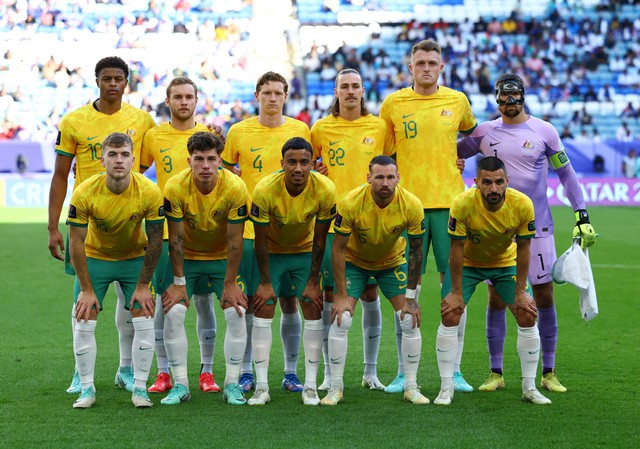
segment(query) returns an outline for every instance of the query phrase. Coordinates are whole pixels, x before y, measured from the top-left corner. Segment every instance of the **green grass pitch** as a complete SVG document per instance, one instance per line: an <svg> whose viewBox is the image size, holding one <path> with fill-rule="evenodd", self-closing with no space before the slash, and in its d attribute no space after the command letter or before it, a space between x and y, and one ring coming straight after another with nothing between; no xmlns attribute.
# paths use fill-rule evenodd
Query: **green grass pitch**
<svg viewBox="0 0 640 449"><path fill-rule="evenodd" d="M47 250L46 212L42 210L0 209L1 254L0 337L0 447L15 448L50 447L154 447L258 447L263 448L332 447L541 448L624 448L636 446L640 399L638 350L640 309L640 241L638 237L640 208L589 208L599 239L590 252L601 314L589 323L580 318L577 290L571 286L555 286L560 332L556 371L569 392L562 394L547 393L554 403L548 407L521 403L520 368L515 346L515 321L510 317L505 352L505 389L495 393L456 394L451 407L417 406L402 402L401 396L369 391L359 386L362 373L362 341L360 329L360 308L356 309L345 376L345 401L337 407L304 407L298 394L286 394L280 389L283 361L276 318L270 371L271 403L263 407L234 407L223 404L221 394L202 394L198 389L199 356L193 307L188 313L189 364L193 401L175 407L161 406L156 394L153 409L137 410L130 403L130 393L114 388L113 379L118 364L117 337L114 322L115 297L111 289L97 327L98 354L96 371L97 405L88 411L71 409L75 396L65 393L73 370L70 324L72 278L63 274L62 263L51 258ZM438 279L430 259L420 300L423 314L423 350L418 379L424 393L433 401L440 387L434 348L439 315ZM477 388L488 374L488 358L484 333L486 290L480 287L470 303L463 368L467 380ZM397 361L391 307L383 301L383 333L378 364L379 378L387 384L395 375ZM559 254L569 247L572 215L567 207L553 210L556 218L556 243ZM224 380L223 339L225 325L221 310L217 310L218 334L214 366L219 384ZM297 370L302 378L305 371L301 357Z"/></svg>

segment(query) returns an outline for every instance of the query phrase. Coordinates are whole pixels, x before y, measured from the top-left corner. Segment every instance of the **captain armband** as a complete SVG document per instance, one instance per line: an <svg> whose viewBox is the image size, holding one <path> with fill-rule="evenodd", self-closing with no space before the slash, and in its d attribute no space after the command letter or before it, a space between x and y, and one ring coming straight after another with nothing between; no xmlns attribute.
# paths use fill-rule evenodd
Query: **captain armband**
<svg viewBox="0 0 640 449"><path fill-rule="evenodd" d="M556 153L550 157L549 156L549 160L554 170L556 170L560 168L565 166L570 163L568 156L564 150L561 151Z"/></svg>

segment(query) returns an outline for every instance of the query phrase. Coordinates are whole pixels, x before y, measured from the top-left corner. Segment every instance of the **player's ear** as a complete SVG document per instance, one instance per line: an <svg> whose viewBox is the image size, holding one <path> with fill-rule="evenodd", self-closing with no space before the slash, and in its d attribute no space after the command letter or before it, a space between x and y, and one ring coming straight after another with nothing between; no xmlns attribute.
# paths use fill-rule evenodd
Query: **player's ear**
<svg viewBox="0 0 640 449"><path fill-rule="evenodd" d="M372 177L370 172L368 172L367 175L367 181L370 185L372 181Z"/></svg>
<svg viewBox="0 0 640 449"><path fill-rule="evenodd" d="M284 159L281 159L281 168L284 169Z"/></svg>
<svg viewBox="0 0 640 449"><path fill-rule="evenodd" d="M100 161L102 166L105 167L105 163L104 158L103 156L100 156Z"/></svg>
<svg viewBox="0 0 640 449"><path fill-rule="evenodd" d="M190 168L191 166L191 164L192 160L190 155L187 159L187 161Z"/></svg>

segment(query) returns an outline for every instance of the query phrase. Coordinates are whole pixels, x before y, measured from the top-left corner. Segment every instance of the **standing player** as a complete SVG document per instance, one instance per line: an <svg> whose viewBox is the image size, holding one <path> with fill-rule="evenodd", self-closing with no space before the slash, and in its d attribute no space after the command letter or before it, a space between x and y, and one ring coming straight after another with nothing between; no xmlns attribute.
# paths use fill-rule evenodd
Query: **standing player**
<svg viewBox="0 0 640 449"><path fill-rule="evenodd" d="M171 405L187 401L190 397L187 373L187 360L188 346L184 323L190 296L198 281L205 281L216 294L224 311L226 323L225 346L226 376L224 386L224 400L230 404L241 405L247 403L238 384L240 369L246 344L246 326L244 316L247 306L247 299L236 281L242 254L242 240L244 224L248 216L248 193L244 182L229 171L220 169L220 154L224 148L222 141L209 132L198 132L189 138L187 145L189 156L189 168L170 179L164 190L166 212L169 222L169 240L170 256L173 269L173 284L167 288L162 301L163 310L166 316L165 323L166 335L165 344L175 383L169 394L160 402Z"/></svg>
<svg viewBox="0 0 640 449"><path fill-rule="evenodd" d="M478 165L475 183L477 188L468 190L456 196L450 208L449 233L451 238L450 265L442 287L441 323L438 330L436 342L436 352L441 379L441 390L433 404L440 405L449 405L454 395L454 382L453 377L458 344L458 327L461 316L477 285L487 279L491 281L514 315L518 325L517 348L521 363L523 401L538 404L551 404L550 400L539 393L535 386L535 380L540 348L540 337L535 325L536 308L531 296L527 276L529 265L530 239L534 237L536 228L532 201L525 195L515 189L508 189L508 177L504 163L498 158L489 156L481 160Z"/></svg>
<svg viewBox="0 0 640 449"><path fill-rule="evenodd" d="M312 171L313 163L313 153L311 145L302 137L294 137L286 142L282 149L282 170L269 175L259 182L254 190L250 218L255 224L255 249L260 276L260 282L254 296L255 313L252 343L255 360L257 381L255 393L249 401L248 405L263 405L269 402L268 369L272 338L271 326L275 310L276 294L282 284L292 278L305 321L303 344L305 356L305 381L302 396L304 405L318 405L320 401L317 394L316 380L322 349L322 295L319 279L327 233L335 213L336 190L334 184L324 176Z"/></svg>
<svg viewBox="0 0 640 449"><path fill-rule="evenodd" d="M335 293L331 316L332 322L329 338L329 355L331 363L331 387L326 397L321 400L321 405L336 405L342 401L344 385L343 378L348 342L347 337L357 299L362 294L369 279L373 277L393 306L402 328L402 346L405 371L404 386L404 399L415 404L428 404L429 400L420 393L416 380L421 351L420 310L416 297L416 289L422 263L422 237L424 233L424 218L420 200L414 195L397 185L400 179L395 161L387 156L376 156L371 160L367 177L368 184L353 189L340 201L335 223L335 235L332 252L333 271L335 280ZM409 268L404 255L406 242L402 235L406 230L409 238Z"/></svg>
<svg viewBox="0 0 640 449"><path fill-rule="evenodd" d="M458 142L458 154L465 158L480 153L486 156L495 154L503 160L510 173L510 186L526 194L533 201L536 221L536 234L531 243L531 253L529 277L538 311L538 326L541 337L543 378L540 387L557 392L563 392L567 389L560 383L554 372L558 327L554 303L551 270L556 258L552 216L547 199L547 175L550 164L558 175L576 216L575 237L580 237L583 248L595 243L595 233L589 221L581 188L556 130L549 123L529 115L524 110L525 93L523 81L516 74L506 73L498 78L495 84L496 100L502 116L494 121L482 123L471 135ZM494 287L490 286L487 314L487 336L490 355L491 375L479 389L483 391L492 391L505 386L502 375L503 363L503 352L506 329L505 304L500 299Z"/></svg>
<svg viewBox="0 0 640 449"><path fill-rule="evenodd" d="M141 167L144 171L155 162L158 186L163 190L168 180L188 167L187 140L196 133L209 131L207 126L196 122L194 115L198 99L196 85L191 79L184 77L176 77L167 85L165 102L171 111L171 118L169 122L158 125L145 133L141 154ZM216 332L216 322L212 294L204 292L208 289L206 280L203 285L196 286L193 297L197 318L196 324L201 356L200 389L204 392L219 392L220 388L215 382L215 378L212 371ZM163 332L164 326L164 314L160 299L165 290L172 282L171 264L168 255L168 232L165 227L163 252L155 274L154 280L157 303L155 319L155 336L158 371L157 379L148 391L152 393L167 393L172 387Z"/></svg>
<svg viewBox="0 0 640 449"><path fill-rule="evenodd" d="M288 83L282 75L272 72L267 72L258 79L254 95L259 104L259 115L242 121L232 126L228 133L225 147L227 151L223 160L224 167L233 170L238 163L241 178L245 181L250 194L262 178L281 168L281 150L285 142L292 137L299 136L309 141L310 135L308 127L305 123L283 115L283 108L288 96ZM285 283L282 292L278 292L282 311L280 332L283 344L285 367L285 373L282 385L287 391L298 392L302 391L303 387L297 375L297 364L302 326L295 296L288 287L290 283ZM240 274L246 282L246 293L250 299L254 294L259 280L259 274L254 251L254 228L252 223L246 223L244 234L244 248ZM255 386L252 371L251 343L253 320L251 299L246 317L248 338L243 365L240 384L245 392L249 391Z"/></svg>
<svg viewBox="0 0 640 449"><path fill-rule="evenodd" d="M447 234L448 211L453 197L464 190L464 185L460 172L456 165L456 143L458 131L466 135L475 128L476 122L467 99L463 93L436 84L444 67L441 57L441 46L433 40L424 40L413 46L409 68L414 80L413 86L402 89L388 96L381 106L380 115L387 123L395 138L395 155L400 173L404 173L403 186L419 197L423 205L425 221L424 256L422 270L424 275L429 247L433 244L434 256L441 283L448 265L449 251L449 240ZM472 387L465 381L459 369L459 363L462 352L464 327L466 322L466 313L464 313L460 325L458 365L455 378L457 391L473 391ZM390 392L401 392L403 382L402 362L399 355L399 374L385 391ZM398 320L396 320L396 329L398 348L401 343L401 334ZM420 289L419 281L418 298Z"/></svg>
<svg viewBox="0 0 640 449"><path fill-rule="evenodd" d="M311 130L311 141L316 159L322 158L323 163L315 167L326 175L335 183L339 200L348 192L365 181L354 174L366 172L370 158L383 154L384 150L392 148L391 134L386 132L386 125L381 119L369 113L364 102L364 91L360 74L355 69L344 69L337 75L334 92L335 98L330 110L331 114L315 123ZM374 390L382 390L386 387L378 380L376 367L381 331L382 320L377 285L373 283L366 286L362 298L363 313L362 318L364 358L364 373L361 385ZM331 251L326 251L323 263L323 279L325 291L325 300L323 309L324 343L323 347L325 370L324 380L319 390L328 390L330 385L330 367L328 356L328 335L331 324L331 306L333 301L334 281L331 266ZM327 247L331 249L333 242L333 227L327 238Z"/></svg>
<svg viewBox="0 0 640 449"><path fill-rule="evenodd" d="M149 407L153 405L146 392L146 384L153 359L153 320L154 302L149 285L162 248L162 231L164 219L162 195L158 187L142 175L131 171L134 164L133 143L130 137L122 133L111 133L102 143L102 155L100 159L106 172L92 176L74 190L69 208L70 244L71 259L77 275L74 294L76 298L76 324L74 334L74 351L82 388L80 395L73 408L89 408L95 404L96 398L94 375L97 351L95 335L96 320L109 284L119 281L125 300L124 307L131 312L134 331L133 343L134 381L132 401L136 407Z"/></svg>
<svg viewBox="0 0 640 449"><path fill-rule="evenodd" d="M65 272L71 275L75 274L71 265L69 251L64 251L64 240L58 228L61 211L67 191L67 183L72 164L75 158L75 189L82 182L103 170L100 160L102 153L102 142L108 134L115 132L123 132L133 140L133 171L139 171L139 159L143 136L147 130L156 125L148 113L122 102L122 97L128 82L129 70L127 65L120 57L107 57L99 60L95 67L96 82L100 92L99 99L66 115L61 121L55 147L56 155L55 166L50 188L48 212L49 250L54 258L65 261ZM116 385L131 390L133 384L132 357L132 342L134 331L131 322L131 315L125 307L123 293L116 282L116 291L118 298L115 319L119 337L120 364L115 379ZM67 393L80 393L80 381L76 370ZM75 327L75 311L72 309L72 331Z"/></svg>

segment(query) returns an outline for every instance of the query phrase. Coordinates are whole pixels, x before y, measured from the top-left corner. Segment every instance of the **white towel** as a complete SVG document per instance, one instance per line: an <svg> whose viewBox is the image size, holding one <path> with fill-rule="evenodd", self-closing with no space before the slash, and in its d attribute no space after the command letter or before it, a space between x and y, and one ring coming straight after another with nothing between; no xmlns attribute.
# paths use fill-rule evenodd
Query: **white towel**
<svg viewBox="0 0 640 449"><path fill-rule="evenodd" d="M584 320L592 320L598 313L598 307L594 281L588 254L588 249L581 249L577 240L575 240L570 248L563 254L558 259L554 264L552 270L552 277L555 282L559 284L569 283L576 286L579 292L579 300L581 315Z"/></svg>

